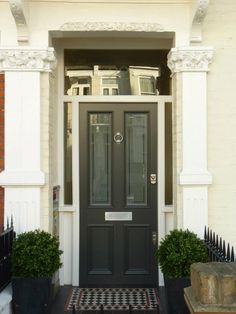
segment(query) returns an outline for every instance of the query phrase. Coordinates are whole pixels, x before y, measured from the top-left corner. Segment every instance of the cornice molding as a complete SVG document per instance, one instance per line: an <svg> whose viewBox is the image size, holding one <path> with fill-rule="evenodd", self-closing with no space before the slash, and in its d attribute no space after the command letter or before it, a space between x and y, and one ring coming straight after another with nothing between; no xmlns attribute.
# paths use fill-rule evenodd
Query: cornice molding
<svg viewBox="0 0 236 314"><path fill-rule="evenodd" d="M211 64L213 56L213 48L207 47L183 47L179 48L172 48L168 55L168 66L170 69L172 73L185 72L205 72L209 71L209 65Z"/></svg>
<svg viewBox="0 0 236 314"><path fill-rule="evenodd" d="M201 42L202 40L202 25L206 15L208 6L209 4L209 0L192 0L192 21L191 30L190 41L193 42Z"/></svg>
<svg viewBox="0 0 236 314"><path fill-rule="evenodd" d="M50 47L46 48L18 47L13 48L5 47L0 47L0 71L30 71L51 72L56 66L56 59L54 49Z"/></svg>
<svg viewBox="0 0 236 314"><path fill-rule="evenodd" d="M70 22L63 24L60 28L61 31L81 31L86 32L93 31L95 32L100 31L104 31L109 32L114 31L123 32L121 31L128 32L163 32L164 30L163 26L157 23L137 23L115 22L78 22L72 23L74 22Z"/></svg>
<svg viewBox="0 0 236 314"><path fill-rule="evenodd" d="M25 2L22 1L24 0L9 0L9 1L11 12L14 18L17 29L17 39L19 44L22 45L28 43L29 37L25 11L26 11L25 6L28 4Z"/></svg>

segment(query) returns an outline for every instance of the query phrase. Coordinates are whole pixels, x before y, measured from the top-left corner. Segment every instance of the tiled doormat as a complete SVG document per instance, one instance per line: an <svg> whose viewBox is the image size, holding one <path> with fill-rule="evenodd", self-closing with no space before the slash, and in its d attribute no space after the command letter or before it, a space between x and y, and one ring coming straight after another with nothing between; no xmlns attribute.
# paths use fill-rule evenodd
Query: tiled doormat
<svg viewBox="0 0 236 314"><path fill-rule="evenodd" d="M65 310L72 311L74 305L76 310L87 311L98 311L102 306L104 311L122 311L131 309L135 311L145 311L143 310L153 311L157 312L159 302L158 301L157 293L156 289L152 288L73 288L71 292L67 301Z"/></svg>

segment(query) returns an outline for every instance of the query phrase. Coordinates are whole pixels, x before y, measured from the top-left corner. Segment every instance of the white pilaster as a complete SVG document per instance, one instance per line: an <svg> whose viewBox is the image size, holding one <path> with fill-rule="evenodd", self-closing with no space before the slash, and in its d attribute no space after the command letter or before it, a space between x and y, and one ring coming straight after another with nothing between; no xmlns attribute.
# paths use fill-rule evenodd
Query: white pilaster
<svg viewBox="0 0 236 314"><path fill-rule="evenodd" d="M55 64L55 58L52 48L41 49L25 48L0 48L0 71L5 71L5 167L4 171L0 173L0 185L5 186L5 211L4 215L5 219L13 215L14 226L17 233L40 228L41 192L39 188L45 184L45 176L41 169L41 142L40 138L41 128L41 115L40 104L41 100L40 85L40 72L51 71Z"/></svg>
<svg viewBox="0 0 236 314"><path fill-rule="evenodd" d="M182 187L180 195L182 195L182 200L178 202L177 211L182 212L182 223L177 224L196 232L199 236L203 235L204 226L208 224L208 186L212 181L212 177L207 168L207 78L208 66L212 59L213 53L213 49L206 47L186 47L182 48L175 48L170 51L168 58L168 65L172 72L174 80L181 82L181 84L174 84L182 87L175 105L180 107L182 115L180 120L182 123L182 139L175 144L182 147L175 147L182 152L182 158L180 167L182 170L177 176L179 180L175 183ZM177 217L181 216L177 212Z"/></svg>

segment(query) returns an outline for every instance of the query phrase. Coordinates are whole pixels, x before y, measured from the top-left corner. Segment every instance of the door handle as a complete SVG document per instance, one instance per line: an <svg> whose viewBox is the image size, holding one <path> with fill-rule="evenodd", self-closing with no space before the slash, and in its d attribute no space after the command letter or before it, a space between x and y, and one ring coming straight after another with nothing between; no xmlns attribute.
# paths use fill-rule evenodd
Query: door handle
<svg viewBox="0 0 236 314"><path fill-rule="evenodd" d="M157 232L153 231L152 234L152 238L153 246L155 246L156 248L157 244Z"/></svg>

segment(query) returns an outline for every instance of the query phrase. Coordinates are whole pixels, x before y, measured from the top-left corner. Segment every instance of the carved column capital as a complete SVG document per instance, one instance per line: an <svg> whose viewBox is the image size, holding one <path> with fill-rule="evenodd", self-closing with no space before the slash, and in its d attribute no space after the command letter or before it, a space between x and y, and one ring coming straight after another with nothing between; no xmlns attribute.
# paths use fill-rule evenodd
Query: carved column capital
<svg viewBox="0 0 236 314"><path fill-rule="evenodd" d="M32 71L47 72L51 72L56 66L56 59L54 49L50 47L44 48L22 47L13 47L15 48L7 47L0 47L0 71Z"/></svg>
<svg viewBox="0 0 236 314"><path fill-rule="evenodd" d="M194 47L188 47L172 48L168 55L168 66L173 74L179 72L205 72L209 71L209 66L212 61L213 55L213 48L207 47L196 47L192 46Z"/></svg>

